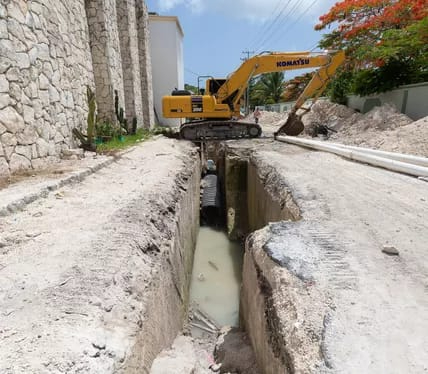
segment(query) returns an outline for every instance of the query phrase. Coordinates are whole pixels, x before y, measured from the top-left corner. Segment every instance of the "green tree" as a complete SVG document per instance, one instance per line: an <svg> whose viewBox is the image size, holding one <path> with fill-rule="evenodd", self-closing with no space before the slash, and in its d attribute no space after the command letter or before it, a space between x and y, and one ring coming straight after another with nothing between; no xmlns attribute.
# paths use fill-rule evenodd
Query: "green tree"
<svg viewBox="0 0 428 374"><path fill-rule="evenodd" d="M315 28L320 30L335 24L336 28L332 32L324 35L319 45L322 49L345 49L347 58L342 74L337 74L335 79L330 86L330 93L340 99L345 91L361 94L366 94L386 91L403 84L420 82L427 79L428 47L428 0L343 0L335 4L328 13L320 17L320 22Z"/></svg>
<svg viewBox="0 0 428 374"><path fill-rule="evenodd" d="M283 85L284 81L284 72L275 72L271 73L267 73L260 76L252 88L250 96L252 97L252 102L258 102L257 106L258 105L272 104L280 102L283 94L284 89Z"/></svg>

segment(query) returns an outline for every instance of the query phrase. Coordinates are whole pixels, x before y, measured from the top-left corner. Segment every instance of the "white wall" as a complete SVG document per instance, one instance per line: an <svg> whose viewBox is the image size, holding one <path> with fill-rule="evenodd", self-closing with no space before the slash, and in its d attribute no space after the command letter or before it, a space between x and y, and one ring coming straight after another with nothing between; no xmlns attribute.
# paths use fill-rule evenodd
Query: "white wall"
<svg viewBox="0 0 428 374"><path fill-rule="evenodd" d="M180 89L184 89L184 75L183 52L183 33L176 17L151 16L149 17L150 39L154 103L156 113L161 125L176 126L180 124L180 119L167 119L162 116L162 97L166 95L170 95L175 88Z"/></svg>
<svg viewBox="0 0 428 374"><path fill-rule="evenodd" d="M428 115L428 82L418 84L402 86L396 89L383 93L362 97L353 95L348 98L348 106L354 109L357 109L363 113L365 113L370 110L376 105L387 103L391 103L400 111L408 116L413 120L417 120Z"/></svg>

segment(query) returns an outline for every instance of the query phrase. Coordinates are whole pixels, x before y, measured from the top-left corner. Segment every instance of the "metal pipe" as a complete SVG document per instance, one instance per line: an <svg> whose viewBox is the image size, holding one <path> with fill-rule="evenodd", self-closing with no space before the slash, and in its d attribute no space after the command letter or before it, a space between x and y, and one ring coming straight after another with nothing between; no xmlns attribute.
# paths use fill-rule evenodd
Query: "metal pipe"
<svg viewBox="0 0 428 374"><path fill-rule="evenodd" d="M336 146L316 141L286 136L277 136L276 139L283 142L289 143L311 148L336 154L346 158L391 170L419 177L428 177L428 167L425 167L404 162L367 154L367 153L355 151L356 150Z"/></svg>

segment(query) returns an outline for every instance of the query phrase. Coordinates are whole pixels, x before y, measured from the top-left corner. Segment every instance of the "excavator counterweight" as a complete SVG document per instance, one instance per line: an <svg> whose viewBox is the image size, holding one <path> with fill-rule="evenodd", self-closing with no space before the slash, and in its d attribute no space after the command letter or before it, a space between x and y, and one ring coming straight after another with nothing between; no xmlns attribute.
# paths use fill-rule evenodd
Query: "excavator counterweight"
<svg viewBox="0 0 428 374"><path fill-rule="evenodd" d="M287 120L280 128L275 135L284 133L293 136L300 134L304 128L301 117L297 112L308 99L312 98L313 102L321 95L334 73L344 60L345 56L343 51L316 53L307 52L267 53L254 56L245 61L239 68L225 79L219 79L211 78L206 81L206 88L201 94L195 95L187 91L175 91L169 96L164 96L162 102L164 118L186 118L186 122L180 126L180 138L190 140L251 138L260 137L262 130L258 124L237 120L240 116L240 101L248 85L251 78L264 73L307 68L318 68L291 110Z"/></svg>

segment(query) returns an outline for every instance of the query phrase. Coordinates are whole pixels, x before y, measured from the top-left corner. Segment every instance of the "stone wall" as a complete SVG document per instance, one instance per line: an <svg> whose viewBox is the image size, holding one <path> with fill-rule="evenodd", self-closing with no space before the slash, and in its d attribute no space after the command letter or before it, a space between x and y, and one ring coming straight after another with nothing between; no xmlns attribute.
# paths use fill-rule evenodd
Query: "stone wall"
<svg viewBox="0 0 428 374"><path fill-rule="evenodd" d="M78 147L71 130L76 127L85 131L87 112L86 85L95 88L98 107L98 116L100 120L114 121L114 91L118 91L120 106L124 108L128 121L136 116L139 126L149 127L154 124L153 107L149 99L153 93L142 90L151 90L151 73L148 52L140 50L147 47L142 32L148 32L141 20L148 17L144 0L2 0L0 4L0 179L20 170L42 168L59 159L63 150Z"/></svg>

